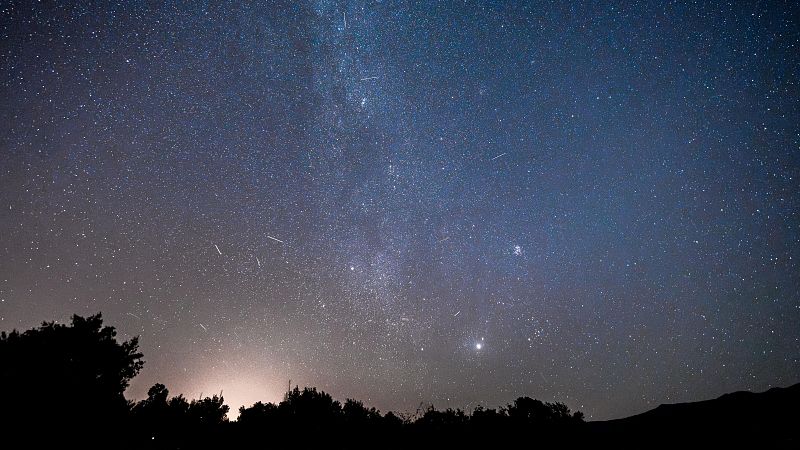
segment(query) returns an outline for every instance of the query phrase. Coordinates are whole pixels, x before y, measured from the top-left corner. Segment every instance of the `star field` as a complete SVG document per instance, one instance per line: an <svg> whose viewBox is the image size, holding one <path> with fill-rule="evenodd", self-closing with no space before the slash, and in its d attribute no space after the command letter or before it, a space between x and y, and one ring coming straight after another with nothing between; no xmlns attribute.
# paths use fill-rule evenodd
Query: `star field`
<svg viewBox="0 0 800 450"><path fill-rule="evenodd" d="M759 390L800 380L800 8L796 2L638 2L614 4L507 2L366 2L321 0L207 4L192 2L3 2L0 11L0 329L7 330L99 311L123 336L140 335L146 364L126 395L141 399L156 381L191 398L221 390L230 406L280 400L289 383L319 387L339 398L357 398L384 411L412 412L423 402L442 407L498 406L522 395L563 402L595 419L622 417L667 402L699 400L739 389Z"/></svg>

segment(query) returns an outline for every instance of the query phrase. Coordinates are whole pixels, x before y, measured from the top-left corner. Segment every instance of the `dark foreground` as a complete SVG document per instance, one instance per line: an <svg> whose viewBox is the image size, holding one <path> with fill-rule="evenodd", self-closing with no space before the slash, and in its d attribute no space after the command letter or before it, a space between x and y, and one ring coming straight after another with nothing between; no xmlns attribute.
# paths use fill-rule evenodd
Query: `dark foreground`
<svg viewBox="0 0 800 450"><path fill-rule="evenodd" d="M36 329L0 335L0 429L4 448L167 448L280 448L312 445L330 447L495 447L501 445L529 447L556 446L672 447L706 445L716 447L728 445L779 448L800 448L800 384L761 393L739 392L701 402L664 405L634 417L602 422L584 422L582 412L571 412L563 403L546 403L523 396L499 409L478 408L473 411L424 409L411 416L384 414L351 398L342 403L313 388L292 389L279 404L259 403L240 409L238 421L228 421L228 408L218 396L189 401L180 395L171 397L166 387L158 384L149 389L148 398L135 403L124 399L124 390L143 365L137 339L118 343L113 327L103 326L100 314L86 318L74 316L71 326L47 323Z"/></svg>

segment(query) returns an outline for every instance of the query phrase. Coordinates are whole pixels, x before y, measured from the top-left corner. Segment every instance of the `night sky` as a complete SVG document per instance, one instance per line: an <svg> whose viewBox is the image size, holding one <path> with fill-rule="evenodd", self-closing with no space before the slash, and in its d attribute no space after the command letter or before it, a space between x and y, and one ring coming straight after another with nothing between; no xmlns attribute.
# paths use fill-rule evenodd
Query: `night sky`
<svg viewBox="0 0 800 450"><path fill-rule="evenodd" d="M384 411L414 412L421 402L447 407L501 406L522 395L562 402L594 419L622 417L668 402L701 400L739 389L758 390L800 382L800 4L796 2L635 2L622 5L514 2L286 1L255 5L125 1L121 2L0 2L0 329L9 330L101 311L124 339L139 334L146 364L126 395L140 400L155 381L190 398L222 392L232 409L258 401L279 401L289 384L316 386L343 400L351 396Z"/></svg>

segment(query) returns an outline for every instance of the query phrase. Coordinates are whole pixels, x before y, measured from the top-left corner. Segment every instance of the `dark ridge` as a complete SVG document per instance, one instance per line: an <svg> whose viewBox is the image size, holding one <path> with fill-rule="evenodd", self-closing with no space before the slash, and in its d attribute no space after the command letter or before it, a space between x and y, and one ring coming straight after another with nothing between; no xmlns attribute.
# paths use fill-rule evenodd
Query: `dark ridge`
<svg viewBox="0 0 800 450"><path fill-rule="evenodd" d="M687 403L663 404L647 412L624 418L605 421L595 421L587 424L587 428L594 437L618 441L634 442L646 439L652 442L665 443L725 442L732 443L798 443L798 406L800 402L800 383L787 387L775 387L761 393L742 391L725 394L715 399Z"/></svg>

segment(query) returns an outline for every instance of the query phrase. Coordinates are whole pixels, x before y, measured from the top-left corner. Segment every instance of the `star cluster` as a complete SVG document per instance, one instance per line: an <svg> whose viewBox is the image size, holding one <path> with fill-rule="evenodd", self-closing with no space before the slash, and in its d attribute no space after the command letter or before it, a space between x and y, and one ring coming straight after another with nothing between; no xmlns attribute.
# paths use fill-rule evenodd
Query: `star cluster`
<svg viewBox="0 0 800 450"><path fill-rule="evenodd" d="M340 398L355 397L384 410L412 411L423 401L442 407L498 406L520 395L562 401L600 420L635 413L660 403L701 399L740 389L760 389L797 382L800 375L800 28L797 2L636 2L621 4L573 3L317 1L237 2L8 2L0 6L0 328L7 330L99 311L125 336L140 335L146 364L127 394L140 399L155 381L190 397L221 390L230 406L279 400L288 383L317 386Z"/></svg>

